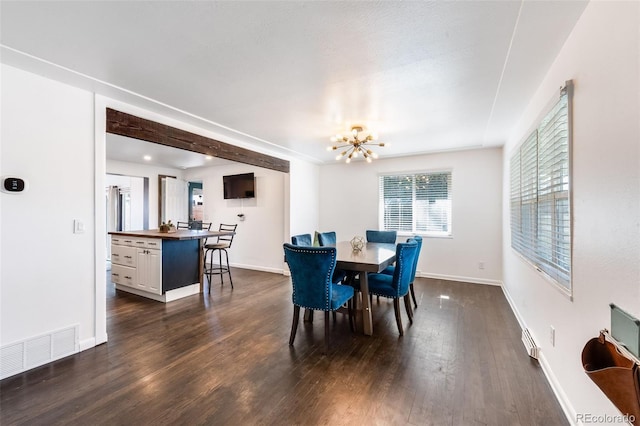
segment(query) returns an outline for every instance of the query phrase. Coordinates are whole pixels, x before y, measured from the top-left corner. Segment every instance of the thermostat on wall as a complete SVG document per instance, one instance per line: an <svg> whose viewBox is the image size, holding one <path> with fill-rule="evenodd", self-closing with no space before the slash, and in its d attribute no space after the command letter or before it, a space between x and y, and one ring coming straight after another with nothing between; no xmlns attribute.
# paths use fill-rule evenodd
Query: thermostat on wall
<svg viewBox="0 0 640 426"><path fill-rule="evenodd" d="M10 176L2 176L2 185L0 189L6 193L18 194L17 193L25 192L28 188L28 181L24 179L18 177Z"/></svg>

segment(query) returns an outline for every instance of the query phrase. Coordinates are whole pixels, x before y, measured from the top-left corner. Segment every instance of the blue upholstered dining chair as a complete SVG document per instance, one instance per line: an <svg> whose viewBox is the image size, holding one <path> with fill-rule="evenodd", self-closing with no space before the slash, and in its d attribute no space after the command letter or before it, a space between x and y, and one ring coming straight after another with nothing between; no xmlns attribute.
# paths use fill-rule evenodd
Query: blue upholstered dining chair
<svg viewBox="0 0 640 426"><path fill-rule="evenodd" d="M414 261L411 281L409 286L411 297L413 301L415 309L418 307L417 302L414 290L414 283L415 277L417 270L417 266L419 257L421 250L423 240L421 236L415 236L407 240L408 241L412 239L416 241L418 245L418 249ZM393 275L395 271L395 266L391 265L381 272L389 275Z"/></svg>
<svg viewBox="0 0 640 426"><path fill-rule="evenodd" d="M325 353L329 348L329 312L334 312L347 302L348 307L350 328L354 329L352 302L354 292L353 288L345 285L334 284L331 280L336 264L336 247L319 247L297 246L285 243L283 247L286 261L291 273L291 280L293 288L292 299L294 306L293 322L290 336L289 345L293 345L298 325L300 307L313 310L321 310L325 312Z"/></svg>
<svg viewBox="0 0 640 426"><path fill-rule="evenodd" d="M410 240L409 242L396 244L396 262L394 274L390 275L382 273L372 273L368 274L369 293L375 295L393 299L395 316L400 336L404 336L400 310L399 299L403 297L409 319L412 323L412 315L408 292L413 268L414 259L417 255L418 245L415 240Z"/></svg>
<svg viewBox="0 0 640 426"><path fill-rule="evenodd" d="M295 235L291 237L291 244L297 246L311 246L313 245L312 238L310 234L301 234L299 235Z"/></svg>
<svg viewBox="0 0 640 426"><path fill-rule="evenodd" d="M336 233L334 232L325 232L323 233L318 233L318 241L320 246L328 246L335 245L336 243Z"/></svg>
<svg viewBox="0 0 640 426"><path fill-rule="evenodd" d="M396 231L388 231L370 230L366 230L366 238L367 242L384 243L389 243L394 244L396 243L397 233Z"/></svg>
<svg viewBox="0 0 640 426"><path fill-rule="evenodd" d="M318 242L321 247L328 246L335 246L337 238L336 237L336 232L331 231L331 232L318 233ZM347 276L346 271L338 269L334 271L332 282L337 283L342 282Z"/></svg>

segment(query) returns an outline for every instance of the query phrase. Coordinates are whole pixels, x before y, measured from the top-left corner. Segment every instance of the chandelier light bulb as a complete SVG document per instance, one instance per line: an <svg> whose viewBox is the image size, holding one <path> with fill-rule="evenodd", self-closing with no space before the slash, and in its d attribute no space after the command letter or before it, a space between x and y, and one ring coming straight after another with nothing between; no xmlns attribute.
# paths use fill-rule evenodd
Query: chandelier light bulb
<svg viewBox="0 0 640 426"><path fill-rule="evenodd" d="M352 158L356 158L361 154L369 164L373 159L377 159L378 155L368 148L373 145L368 143L377 140L377 134L369 131L358 125L352 125L349 133L345 136L338 134L329 138L333 145L326 148L329 151L334 151L340 148L347 148L337 156L335 160L339 160L346 156L345 163L350 163ZM384 147L386 143L375 143L376 146Z"/></svg>

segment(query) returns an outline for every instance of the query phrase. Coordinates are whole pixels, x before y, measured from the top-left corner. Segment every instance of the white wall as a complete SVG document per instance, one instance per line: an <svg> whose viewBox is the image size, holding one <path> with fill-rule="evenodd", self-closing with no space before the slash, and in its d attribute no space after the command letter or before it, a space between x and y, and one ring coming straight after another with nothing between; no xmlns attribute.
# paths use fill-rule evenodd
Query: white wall
<svg viewBox="0 0 640 426"><path fill-rule="evenodd" d="M640 2L591 2L586 9L531 102L511 141L504 148L503 218L504 286L521 320L531 331L542 350L542 363L572 419L579 413L617 415L617 411L583 372L580 359L581 350L589 338L597 336L600 329L610 327L609 302L615 303L635 316L640 316L640 126L640 50ZM509 157L514 148L525 136L550 99L568 79L574 79L573 202L573 302L557 290L510 249L509 212ZM556 347L551 346L549 339L550 326L556 327Z"/></svg>
<svg viewBox="0 0 640 426"><path fill-rule="evenodd" d="M292 201L290 204L290 234L285 236L285 241L290 243L290 236L309 233L313 235L314 231L319 228L319 217L321 208L319 199L320 187L320 166L297 160L292 160L290 164L290 173L293 178L290 183L290 196Z"/></svg>
<svg viewBox="0 0 640 426"><path fill-rule="evenodd" d="M166 167L160 167L146 164L107 160L106 163L106 173L130 176L145 177L149 178L149 229L156 229L158 225L158 175L166 175L175 176L180 179L184 179L183 170Z"/></svg>
<svg viewBox="0 0 640 426"><path fill-rule="evenodd" d="M183 175L181 170L163 169L150 170L146 165L116 162L105 163L105 108L110 107L207 136L216 137L213 133L141 108L54 81L3 64L1 68L0 174L25 177L31 184L29 191L19 195L0 194L0 347L78 323L81 351L106 340L105 270L103 262L94 259L104 259L106 241L104 191L107 173L150 177L150 226L155 228L157 213L157 174ZM296 177L268 170L255 168L258 179L258 200L243 207L248 219L240 227L239 239L233 243L246 252L232 261L276 272L283 271L282 242L288 238L290 214L296 221L317 206L312 195L297 190L291 200L296 203L298 197L309 196L309 208L289 210L289 181L301 182ZM217 222L237 219L238 201L227 201L223 209L213 211L209 219ZM239 173L252 166L239 165L220 170L220 175ZM81 234L73 234L73 220L84 221L85 231ZM304 175L311 166L300 162L299 172ZM220 179L218 196L222 200ZM256 150L272 155L263 149Z"/></svg>
<svg viewBox="0 0 640 426"><path fill-rule="evenodd" d="M339 240L348 240L357 235L364 236L366 229L378 229L378 175L382 173L423 171L452 169L452 238L425 238L417 270L423 275L483 283L498 283L502 280L501 227L502 214L501 209L502 149L485 149L442 153L409 157L376 160L371 163L360 161L348 164L342 163L320 167L320 231L336 231ZM485 262L485 270L478 269L478 262Z"/></svg>
<svg viewBox="0 0 640 426"><path fill-rule="evenodd" d="M283 263L282 239L285 232L284 173L239 163L237 164L185 170L184 178L189 181L203 181L204 222L212 222L212 229L218 229L219 223L232 224L239 224L229 254L229 261L232 266L282 273ZM227 200L223 199L223 176L251 172L255 174L256 184L255 199ZM239 221L238 213L245 213L245 221Z"/></svg>
<svg viewBox="0 0 640 426"><path fill-rule="evenodd" d="M30 184L28 192L17 195L1 194L2 214L0 221L1 244L0 291L2 295L0 311L0 346L79 323L81 345L94 337L94 246L94 101L93 94L3 65L1 71L1 129L0 166L2 175L13 174L28 179ZM84 221L85 231L81 234L73 234L73 219Z"/></svg>

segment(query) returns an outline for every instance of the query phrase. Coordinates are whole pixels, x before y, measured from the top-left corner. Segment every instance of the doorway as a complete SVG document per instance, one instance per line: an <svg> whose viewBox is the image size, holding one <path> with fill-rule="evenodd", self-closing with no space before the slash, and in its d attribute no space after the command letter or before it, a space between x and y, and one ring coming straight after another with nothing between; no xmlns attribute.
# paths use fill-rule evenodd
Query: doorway
<svg viewBox="0 0 640 426"><path fill-rule="evenodd" d="M197 221L202 222L204 219L203 186L202 182L189 182L188 186L189 202L189 210L188 212L190 221Z"/></svg>

